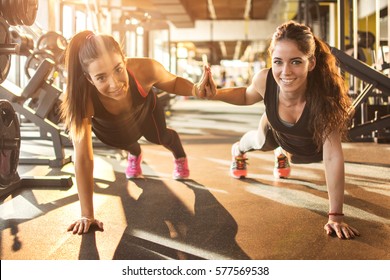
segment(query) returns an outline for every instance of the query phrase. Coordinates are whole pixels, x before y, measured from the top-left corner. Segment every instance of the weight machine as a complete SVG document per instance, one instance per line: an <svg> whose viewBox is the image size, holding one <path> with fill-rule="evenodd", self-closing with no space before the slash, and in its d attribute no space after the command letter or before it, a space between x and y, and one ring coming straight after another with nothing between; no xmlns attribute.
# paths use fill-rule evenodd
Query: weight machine
<svg viewBox="0 0 390 280"><path fill-rule="evenodd" d="M366 64L350 56L344 52L332 46L331 50L332 54L339 60L341 69L362 80L365 84L364 88L357 96L354 100L350 112L351 116L356 112L360 112L360 122L358 115L355 115L350 127L349 128L349 136L352 141L375 141L379 143L390 141L390 113L389 105L383 105L382 108L378 106L370 105L366 102L369 97L374 97L389 98L390 94L390 78L378 71L370 67ZM373 115L369 119L368 112L371 106L374 111ZM379 92L374 94L374 90L378 90Z"/></svg>
<svg viewBox="0 0 390 280"><path fill-rule="evenodd" d="M23 48L30 40L12 44L12 34L9 30L10 25L30 25L34 23L38 7L38 1L30 0L21 0L19 1L0 1L0 197L10 194L19 188L65 188L72 187L72 177L53 177L47 176L40 178L35 177L29 178L20 178L17 170L19 162L24 162L19 159L21 139L19 122L16 112L24 116L40 128L41 139L52 139L55 152L55 159L24 159L25 164L47 164L52 167L59 167L71 161L70 157L66 158L63 147L64 141L69 141L67 136L54 124L46 118L61 93L62 92L46 80L54 67L54 62L47 59L42 61L24 89L20 88L6 79L10 69L11 61L11 55L29 52ZM33 100L38 100L36 108L31 108L27 102Z"/></svg>

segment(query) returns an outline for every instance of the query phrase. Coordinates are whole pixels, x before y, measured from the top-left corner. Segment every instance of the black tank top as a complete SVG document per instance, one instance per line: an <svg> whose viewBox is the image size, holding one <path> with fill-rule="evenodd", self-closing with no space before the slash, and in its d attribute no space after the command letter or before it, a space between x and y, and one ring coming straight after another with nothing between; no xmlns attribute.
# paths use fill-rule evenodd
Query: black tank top
<svg viewBox="0 0 390 280"><path fill-rule="evenodd" d="M92 129L97 138L101 141L106 144L120 149L127 150L131 144L135 143L142 135L142 125L144 121L151 113L155 105L155 95L152 90L148 93L145 92L136 80L133 74L128 69L129 83L129 92L128 97L132 102L132 108L130 113L128 112L117 115L114 115L107 111L99 99L97 89L93 90L91 94L94 110L94 115L92 118Z"/></svg>
<svg viewBox="0 0 390 280"><path fill-rule="evenodd" d="M302 113L298 121L294 125L290 126L285 125L281 120L278 114L278 102L279 88L273 76L271 67L267 75L266 88L264 98L264 102L266 109L266 114L271 127L273 131L274 137L277 142L281 147L292 155L292 162L298 163L315 162L322 161L322 146L319 152L317 151L317 147L313 140L313 130L310 126L309 119L310 121L310 114L308 106L306 104Z"/></svg>

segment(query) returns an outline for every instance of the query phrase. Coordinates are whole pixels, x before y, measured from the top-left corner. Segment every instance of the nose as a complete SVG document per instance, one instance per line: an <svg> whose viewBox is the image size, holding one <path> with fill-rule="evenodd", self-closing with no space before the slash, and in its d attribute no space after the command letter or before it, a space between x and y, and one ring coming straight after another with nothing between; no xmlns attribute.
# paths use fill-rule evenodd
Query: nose
<svg viewBox="0 0 390 280"><path fill-rule="evenodd" d="M115 89L119 85L119 81L115 75L110 75L109 79L108 82L109 80L109 85L110 87Z"/></svg>
<svg viewBox="0 0 390 280"><path fill-rule="evenodd" d="M291 74L291 72L290 65L288 63L284 63L282 71L284 72L282 73L286 75Z"/></svg>

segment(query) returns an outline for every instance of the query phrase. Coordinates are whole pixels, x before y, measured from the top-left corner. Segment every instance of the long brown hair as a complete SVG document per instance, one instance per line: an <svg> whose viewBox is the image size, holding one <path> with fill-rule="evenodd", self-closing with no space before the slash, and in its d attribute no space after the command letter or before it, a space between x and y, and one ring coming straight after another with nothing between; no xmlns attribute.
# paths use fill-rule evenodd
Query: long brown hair
<svg viewBox="0 0 390 280"><path fill-rule="evenodd" d="M351 104L344 81L338 69L336 58L331 54L330 49L327 44L313 34L311 30L308 26L292 21L288 21L278 27L276 31L273 35L269 50L271 55L276 43L287 39L295 42L299 50L309 58L315 57L316 61L316 65L314 69L308 73L308 80L306 92L306 101L310 109L310 124L313 131L313 139L317 145L318 149L320 150L326 138L334 131L339 132L343 140L346 140L347 129L350 118L348 114L348 110Z"/></svg>
<svg viewBox="0 0 390 280"><path fill-rule="evenodd" d="M105 53L110 52L118 53L125 59L121 48L117 41L110 35L96 35L91 31L87 30L76 34L70 41L65 52L65 66L67 73L67 86L61 106L61 117L72 138L77 141L83 136L85 132L82 125L83 119L87 117L87 106L90 99L91 91L96 88L88 81L88 74L87 70L89 65L96 59L100 57Z"/></svg>

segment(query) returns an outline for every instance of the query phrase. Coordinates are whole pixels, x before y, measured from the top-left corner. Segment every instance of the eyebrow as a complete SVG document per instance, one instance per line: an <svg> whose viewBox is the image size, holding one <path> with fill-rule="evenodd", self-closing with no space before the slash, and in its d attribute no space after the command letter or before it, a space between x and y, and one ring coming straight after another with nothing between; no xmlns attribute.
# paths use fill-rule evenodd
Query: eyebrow
<svg viewBox="0 0 390 280"><path fill-rule="evenodd" d="M300 60L304 60L300 57L294 57L288 60L292 61L290 60L295 60L299 59ZM283 60L284 59L277 57L272 58L275 59Z"/></svg>
<svg viewBox="0 0 390 280"><path fill-rule="evenodd" d="M118 64L114 66L113 70L114 70L119 67L122 63L123 62L119 62ZM105 73L99 73L95 75L94 76L94 77L98 77L107 74Z"/></svg>

